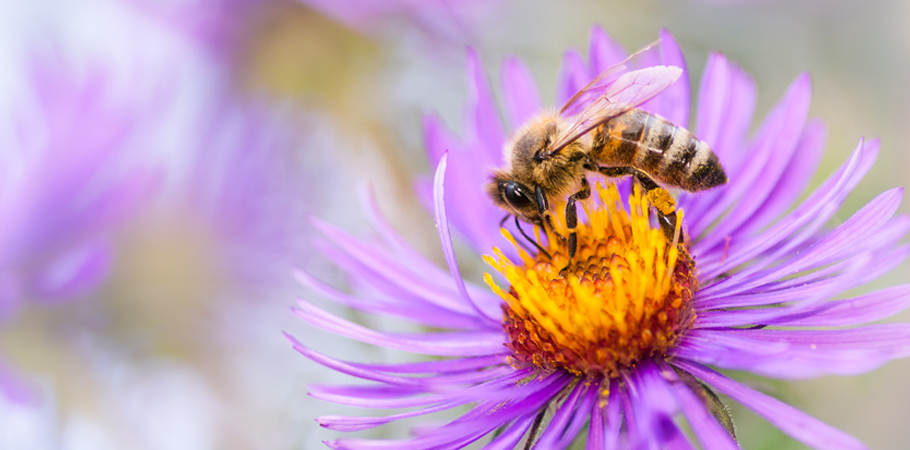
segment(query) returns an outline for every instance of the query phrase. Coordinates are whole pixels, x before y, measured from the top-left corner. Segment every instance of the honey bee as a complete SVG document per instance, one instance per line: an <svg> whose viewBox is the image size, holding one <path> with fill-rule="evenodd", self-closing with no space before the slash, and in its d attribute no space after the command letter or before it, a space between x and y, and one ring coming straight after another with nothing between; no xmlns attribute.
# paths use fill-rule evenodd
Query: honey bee
<svg viewBox="0 0 910 450"><path fill-rule="evenodd" d="M694 192L708 189L727 183L727 177L717 157L706 143L687 130L637 107L667 87L680 76L681 70L675 67L659 66L627 72L626 63L653 47L656 42L605 71L569 99L559 112L543 112L518 129L503 148L510 166L493 172L487 190L493 201L513 216L518 230L542 252L541 247L521 230L518 220L553 229L549 199L567 197L565 220L570 235L566 238L570 262L576 251L577 201L589 198L591 190L586 174L594 171L608 177L631 176L640 186L655 210L662 230L669 240L676 240L676 207L674 198L657 183Z"/></svg>

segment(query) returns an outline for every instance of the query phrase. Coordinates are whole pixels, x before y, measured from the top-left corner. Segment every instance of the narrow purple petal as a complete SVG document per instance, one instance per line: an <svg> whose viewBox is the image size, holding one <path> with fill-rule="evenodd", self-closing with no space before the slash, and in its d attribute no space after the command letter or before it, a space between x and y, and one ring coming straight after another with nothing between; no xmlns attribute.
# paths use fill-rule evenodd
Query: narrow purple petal
<svg viewBox="0 0 910 450"><path fill-rule="evenodd" d="M605 436L606 448L618 448L620 445L623 417L629 413L623 411L623 390L616 379L610 382L610 391L606 408L605 421L606 419Z"/></svg>
<svg viewBox="0 0 910 450"><path fill-rule="evenodd" d="M427 150L429 158L431 164L436 165L445 153L454 149L460 149L465 146L450 133L442 123L438 115L434 113L428 113L423 115L422 119L423 139L424 146Z"/></svg>
<svg viewBox="0 0 910 450"><path fill-rule="evenodd" d="M681 408L686 419L702 447L706 450L740 449L738 445L729 433L708 410L701 399L694 394L678 377L668 364L660 360L659 365L662 371L662 375L670 377L668 385Z"/></svg>
<svg viewBox="0 0 910 450"><path fill-rule="evenodd" d="M457 264L446 215L444 187L447 156L443 155L437 168L434 182L435 202L435 218L441 244L455 286L463 301L471 307L478 316L486 318L493 324L499 324L500 320L496 318L496 311L482 309L469 295ZM499 310L499 302L488 306Z"/></svg>
<svg viewBox="0 0 910 450"><path fill-rule="evenodd" d="M729 243L730 257L719 263L700 265L700 271L705 279L713 279L719 275L755 258L789 237L808 223L834 213L847 192L847 188L856 172L871 155L865 151L864 143L862 140L848 160L835 175L820 187L798 207L769 228L743 242L733 241ZM744 275L740 272L727 279L703 289L705 294L732 284ZM707 252L707 248L700 241L693 244L693 253L700 254ZM781 256L788 254L788 247L799 244L790 239L787 244L777 249ZM756 271L754 264L750 269Z"/></svg>
<svg viewBox="0 0 910 450"><path fill-rule="evenodd" d="M516 396L512 389L503 390L503 400L497 399L481 404L454 421L428 434L420 436L411 442L415 445L419 444L422 448L459 448L511 422L516 419L537 411L552 400L558 394L563 391L572 378L568 374L554 373L541 380L535 380L529 385L519 386L528 393Z"/></svg>
<svg viewBox="0 0 910 450"><path fill-rule="evenodd" d="M673 363L687 371L721 393L730 397L759 414L778 428L803 443L814 448L829 450L847 449L857 450L866 448L861 442L837 429L825 424L786 404L751 389L699 364L681 360Z"/></svg>
<svg viewBox="0 0 910 450"><path fill-rule="evenodd" d="M518 58L510 57L505 60L502 71L503 98L508 120L513 129L518 128L542 110L542 105L535 81L525 65Z"/></svg>
<svg viewBox="0 0 910 450"><path fill-rule="evenodd" d="M780 177L774 185L761 209L746 222L745 227L739 232L747 234L754 230L764 228L769 221L777 217L793 204L809 183L819 164L825 148L827 129L824 123L818 119L810 119L804 128L796 149L787 165L791 170L784 170Z"/></svg>
<svg viewBox="0 0 910 450"><path fill-rule="evenodd" d="M506 380L511 385L521 380L519 373L507 366L501 366L492 369L465 374L460 377L446 376L435 376L427 378L414 378L424 380L424 385L419 387L411 386L350 386L346 387L326 386L311 386L309 393L312 397L341 404L371 408L405 408L430 405L446 401L451 401L468 396L472 401L493 397L499 392L503 391L502 380ZM362 364L347 363L350 368L363 368ZM465 388L480 383L482 388ZM466 389L472 389L477 392L466 392ZM529 375L524 373L524 377ZM495 384L490 381L495 380Z"/></svg>
<svg viewBox="0 0 910 450"><path fill-rule="evenodd" d="M680 48L675 40L667 30L660 30L660 43L657 49L659 53L655 64L678 67L682 70L682 74L678 80L667 88L658 96L641 105L641 108L665 118L671 122L684 128L688 127L690 98L689 85L689 74L687 68L686 61Z"/></svg>
<svg viewBox="0 0 910 450"><path fill-rule="evenodd" d="M449 309L422 302L410 302L405 299L399 299L393 296L389 297L389 301L377 298L366 298L346 293L331 286L303 271L298 269L294 274L295 278L303 285L312 290L317 294L330 299L338 303L364 312L377 313L400 318L425 325L461 329L468 329L482 327L477 317L473 314L460 313Z"/></svg>
<svg viewBox="0 0 910 450"><path fill-rule="evenodd" d="M800 317L796 317L781 323L778 325L800 327L845 326L871 322L887 318L910 307L910 285L901 285L880 290L875 292L850 299L829 302L812 311Z"/></svg>
<svg viewBox="0 0 910 450"><path fill-rule="evenodd" d="M588 70L581 55L577 51L571 50L566 52L563 58L557 83L556 100L556 104L561 105L565 102L586 85L593 77L588 74Z"/></svg>
<svg viewBox="0 0 910 450"><path fill-rule="evenodd" d="M505 357L501 355L490 355L485 356L451 359L424 361L412 363L394 364L371 364L363 363L358 365L367 369L387 373L405 374L408 373L431 374L442 374L460 372L472 372L506 363Z"/></svg>
<svg viewBox="0 0 910 450"><path fill-rule="evenodd" d="M500 149L505 138L500 119L491 90L478 55L473 49L469 49L467 56L467 71L471 108L466 122L469 136L475 136L480 145L479 152L474 152L473 156L485 166L499 164L501 157Z"/></svg>
<svg viewBox="0 0 910 450"><path fill-rule="evenodd" d="M469 313L473 310L459 298L457 292L451 289L445 290L439 289L425 282L424 278L420 275L425 269L421 267L410 267L399 264L395 261L395 255L353 237L330 225L319 220L314 220L313 225L328 237L332 244L343 250L348 255L334 254L334 261L346 267L357 267L361 269L351 273L357 273L362 279L368 275L364 272L374 273L388 282L387 286L394 286L404 292L415 301L421 301L431 303L441 307L464 313Z"/></svg>
<svg viewBox="0 0 910 450"><path fill-rule="evenodd" d="M702 81L700 105L707 101L721 101L721 109L717 111L705 111L703 107L698 108L698 127L696 134L709 145L718 157L730 180L737 180L738 174L750 160L745 140L751 126L757 97L757 91L754 80L738 67L729 63L720 55L712 54ZM721 217L722 212L712 208L725 193L727 187L719 187L708 191L692 194L680 192L679 201L680 207L687 212L690 232L693 237L698 237ZM705 82L709 76L718 77L723 82L716 88ZM711 121L722 119L721 126ZM703 121L711 122L703 130ZM703 118L703 113L711 114Z"/></svg>
<svg viewBox="0 0 910 450"><path fill-rule="evenodd" d="M502 332L487 331L420 333L384 333L372 330L332 315L300 299L298 308L292 311L299 317L317 327L329 332L374 345L412 352L442 356L476 356L502 353L504 349Z"/></svg>
<svg viewBox="0 0 910 450"><path fill-rule="evenodd" d="M607 446L606 433L606 422L604 405L600 404L600 393L595 391L596 400L590 409L591 414L585 450L598 450L608 448L614 448L619 444L614 443L609 447ZM616 408L617 404L611 406L608 402L607 408ZM611 390L610 395L615 395Z"/></svg>
<svg viewBox="0 0 910 450"><path fill-rule="evenodd" d="M580 404L576 409L558 445L561 448L568 448L579 435L583 427L594 418L589 416L589 412L595 410L602 412L600 408L597 404L599 400L599 387L596 383L588 387Z"/></svg>
<svg viewBox="0 0 910 450"><path fill-rule="evenodd" d="M503 432L489 443L483 447L483 450L514 450L525 434L530 428L536 418L536 414L532 413L518 419Z"/></svg>
<svg viewBox="0 0 910 450"><path fill-rule="evenodd" d="M401 408L424 407L424 409L398 414L376 417L323 416L318 419L319 423L325 427L340 431L354 431L370 428L401 419L423 415L451 408L456 406L481 400L485 402L508 401L522 398L535 393L540 389L546 387L546 383L535 385L524 385L519 387L519 382L529 374L514 371L511 375L486 381L477 385L419 397L375 399L356 406L367 406L375 408ZM319 397L334 401L335 397L330 395L323 395ZM346 399L351 403L357 400L346 397L341 397L342 401Z"/></svg>
<svg viewBox="0 0 910 450"><path fill-rule="evenodd" d="M398 385L419 387L422 386L421 380L413 378L393 376L359 368L348 363L334 359L320 353L314 351L305 346L292 336L284 332L285 337L291 342L293 348L306 357L333 370L362 379L394 385Z"/></svg>
<svg viewBox="0 0 910 450"><path fill-rule="evenodd" d="M741 145L752 122L754 109L757 97L755 83L747 74L731 63L721 53L711 52L709 56L700 84L696 123L696 134L711 146L728 169L737 166L736 162L744 155Z"/></svg>
<svg viewBox="0 0 910 450"><path fill-rule="evenodd" d="M701 245L712 247L723 241L729 236L735 236L735 230L760 207L784 170L796 146L806 119L811 96L811 87L808 75L803 74L793 82L785 95L769 113L749 150L750 162L738 173L730 175L731 182L726 188L723 195L707 214L716 215L723 211L728 211L722 222L708 235L702 239ZM799 170L803 168L791 168L789 170Z"/></svg>
<svg viewBox="0 0 910 450"><path fill-rule="evenodd" d="M867 250L865 245L853 245L862 242L884 225L894 214L902 198L902 189L896 188L881 194L846 221L796 256L770 270L761 271L753 266L724 281L730 283L735 278L736 289L724 289L726 296L776 280L791 276L805 270L811 270L834 262L835 258L851 256L851 252ZM782 250L778 250L783 258L786 254Z"/></svg>
<svg viewBox="0 0 910 450"><path fill-rule="evenodd" d="M671 394L665 380L653 363L647 362L638 366L633 374L626 378L629 392L632 399L632 409L637 427L637 433L630 433L629 437L633 447L638 448L659 449L663 448L684 449L693 449L692 445L674 422L673 418L679 410L679 406Z"/></svg>
<svg viewBox="0 0 910 450"><path fill-rule="evenodd" d="M471 399L465 398L460 399L408 412L381 416L321 416L316 419L319 424L323 427L331 430L345 432L360 431L369 429L403 419L425 415L446 410L468 403Z"/></svg>
<svg viewBox="0 0 910 450"><path fill-rule="evenodd" d="M600 73L621 62L627 58L628 54L623 47L613 40L609 36L602 27L596 25L590 30L589 45L589 58L590 68L586 74L589 80L595 77Z"/></svg>
<svg viewBox="0 0 910 450"><path fill-rule="evenodd" d="M910 351L910 328L904 324L889 324L841 330L754 330L726 329L710 330L702 329L690 331L672 352L675 356L729 369L746 370L767 376L788 379L802 379L829 374L852 375L868 372L894 358L906 356Z"/></svg>
<svg viewBox="0 0 910 450"><path fill-rule="evenodd" d="M108 242L99 240L93 242L89 242L65 252L52 259L34 275L29 282L28 291L38 296L41 302L57 301L87 294L102 283L110 273L112 261L112 253Z"/></svg>
<svg viewBox="0 0 910 450"><path fill-rule="evenodd" d="M576 436L581 427L587 420L587 416L592 400L592 391L596 396L596 385L585 385L585 383L578 383L571 391L568 396L557 408L552 418L536 444L539 448L556 449L566 448ZM568 437L568 441L564 440L564 436Z"/></svg>

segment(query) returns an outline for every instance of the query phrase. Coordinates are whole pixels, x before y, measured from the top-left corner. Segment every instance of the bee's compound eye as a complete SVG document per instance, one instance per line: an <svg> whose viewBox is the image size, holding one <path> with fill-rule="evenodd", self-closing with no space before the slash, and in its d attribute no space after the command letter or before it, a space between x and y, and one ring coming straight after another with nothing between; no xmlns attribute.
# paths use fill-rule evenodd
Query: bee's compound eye
<svg viewBox="0 0 910 450"><path fill-rule="evenodd" d="M531 206L531 200L523 186L513 181L509 181L500 183L500 190L506 202L515 209L521 210Z"/></svg>

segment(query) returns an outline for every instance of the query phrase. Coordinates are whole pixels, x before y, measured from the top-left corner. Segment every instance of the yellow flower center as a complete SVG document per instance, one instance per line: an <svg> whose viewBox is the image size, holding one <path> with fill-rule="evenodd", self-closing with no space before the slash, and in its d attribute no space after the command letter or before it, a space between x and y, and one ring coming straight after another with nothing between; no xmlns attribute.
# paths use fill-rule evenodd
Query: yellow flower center
<svg viewBox="0 0 910 450"><path fill-rule="evenodd" d="M509 338L508 346L513 352L510 361L515 367L531 365L546 371L562 369L578 375L616 377L624 369L645 358L664 355L696 318L690 299L697 286L695 266L685 244L670 243L661 230L650 227L648 202L636 188L629 200L629 213L625 209L615 186L611 184L605 188L597 185L598 203L593 210L585 203L587 223L577 226L578 249L573 259L569 262L562 236L568 236L568 231L558 214L554 216L557 235L549 230L544 248L553 258L542 253L532 257L520 247L507 231L502 231L516 248L522 261L520 266L513 263L497 248L493 249L496 257L485 256L486 262L504 276L511 286L507 292L496 285L489 273L485 275L486 283L505 300L503 327Z"/></svg>

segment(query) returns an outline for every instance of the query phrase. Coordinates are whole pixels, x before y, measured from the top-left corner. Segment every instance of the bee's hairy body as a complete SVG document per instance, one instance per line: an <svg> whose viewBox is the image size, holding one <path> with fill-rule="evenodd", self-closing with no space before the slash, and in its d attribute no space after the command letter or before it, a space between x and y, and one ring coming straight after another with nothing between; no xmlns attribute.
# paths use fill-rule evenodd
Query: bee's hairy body
<svg viewBox="0 0 910 450"><path fill-rule="evenodd" d="M549 217L550 199L566 198L566 222L570 232L567 242L570 260L575 252L575 228L577 221L575 202L589 197L591 190L585 174L590 171L609 177L632 176L639 184L658 213L658 220L667 238L675 240L678 236L675 199L656 183L689 191L700 191L726 183L727 179L717 157L706 144L689 131L641 109L632 109L627 112L608 119L587 133L583 133L556 152L550 151L551 144L573 124L554 112L543 112L518 130L504 148L509 167L493 172L488 192L493 201L512 215L527 222L552 228Z"/></svg>

